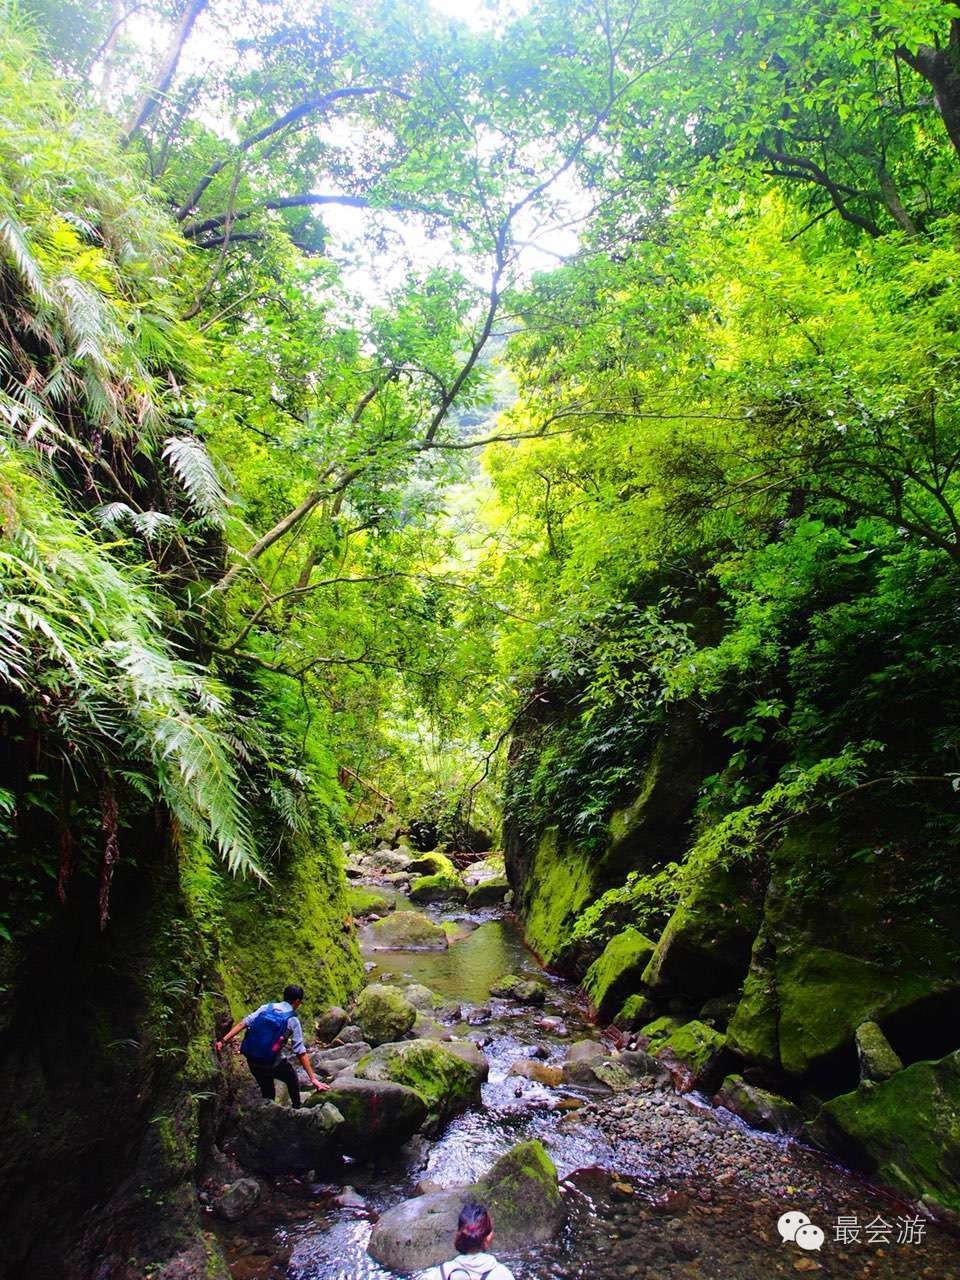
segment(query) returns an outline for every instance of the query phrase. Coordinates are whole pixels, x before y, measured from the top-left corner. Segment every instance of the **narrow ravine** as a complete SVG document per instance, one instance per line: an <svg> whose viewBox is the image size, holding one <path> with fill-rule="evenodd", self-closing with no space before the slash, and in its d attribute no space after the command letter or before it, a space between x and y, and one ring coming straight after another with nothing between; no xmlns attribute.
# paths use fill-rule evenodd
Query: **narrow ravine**
<svg viewBox="0 0 960 1280"><path fill-rule="evenodd" d="M758 1134L696 1094L679 1096L646 1077L621 1092L603 1094L510 1073L521 1059L543 1063L543 1080L554 1081L573 1043L600 1038L571 984L543 972L526 946L519 921L498 907L476 911L432 906L419 910L457 926L447 951L379 951L370 949L370 930L362 931L369 980L399 985L422 984L434 992L442 1006L460 1005L461 1015L444 1033L477 1042L491 1063L480 1106L457 1116L433 1142L420 1137L366 1164L345 1160L337 1174L325 1169L319 1182L290 1177L274 1179L256 1210L239 1224L219 1228L234 1280L388 1280L398 1274L377 1264L365 1250L377 1216L411 1195L473 1181L520 1140L539 1138L558 1168L568 1221L555 1244L501 1256L521 1280L575 1280L623 1276L657 1280L754 1280L805 1273L862 1280L946 1280L960 1276L957 1241L941 1227L917 1216L915 1208L856 1178L794 1141ZM548 983L547 1001L538 1008L490 996L490 989L506 972ZM820 1251L806 1251L780 1238L777 1219L790 1209L805 1213L826 1237ZM390 889L398 907L409 905Z"/></svg>

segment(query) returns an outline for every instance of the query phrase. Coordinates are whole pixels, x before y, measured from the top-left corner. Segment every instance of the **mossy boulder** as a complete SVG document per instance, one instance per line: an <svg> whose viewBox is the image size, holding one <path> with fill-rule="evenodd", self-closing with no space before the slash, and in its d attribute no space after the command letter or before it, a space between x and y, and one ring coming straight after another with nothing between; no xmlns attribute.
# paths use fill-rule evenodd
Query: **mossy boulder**
<svg viewBox="0 0 960 1280"><path fill-rule="evenodd" d="M657 943L643 976L644 984L659 998L674 995L699 1002L739 986L747 972L752 946L761 918L761 905L748 867L728 869L718 865L703 873L676 907Z"/></svg>
<svg viewBox="0 0 960 1280"><path fill-rule="evenodd" d="M424 1097L413 1089L393 1081L375 1081L362 1078L340 1077L328 1092L311 1095L307 1102L322 1105L329 1102L341 1115L344 1121L338 1132L338 1141L341 1149L349 1155L363 1155L387 1149L393 1150L421 1129L427 1119L428 1107Z"/></svg>
<svg viewBox="0 0 960 1280"><path fill-rule="evenodd" d="M355 1019L363 1034L363 1039L373 1047L398 1040L412 1030L418 1012L397 988L381 984L372 984L362 991L356 1004Z"/></svg>
<svg viewBox="0 0 960 1280"><path fill-rule="evenodd" d="M506 975L490 987L490 995L509 999L525 1004L541 1005L545 1002L547 994L547 986L535 979L525 979L516 975Z"/></svg>
<svg viewBox="0 0 960 1280"><path fill-rule="evenodd" d="M651 1021L643 1025L638 1034L639 1042L651 1053L655 1053L669 1038L674 1032L684 1025L683 1020L671 1015L661 1015Z"/></svg>
<svg viewBox="0 0 960 1280"><path fill-rule="evenodd" d="M413 1005L415 1009L428 1012L432 1012L440 1003L439 999L433 991L424 984L416 983L409 983L403 989L403 994L409 1003Z"/></svg>
<svg viewBox="0 0 960 1280"><path fill-rule="evenodd" d="M481 1054L482 1063L459 1055L450 1045L434 1040L420 1039L407 1042L384 1044L360 1060L356 1068L357 1078L378 1081L390 1080L416 1090L426 1101L428 1109L428 1130L435 1131L450 1116L480 1102L480 1087L487 1074L487 1063Z"/></svg>
<svg viewBox="0 0 960 1280"><path fill-rule="evenodd" d="M459 874L455 865L448 856L440 852L430 852L414 858L409 864L408 869L411 873L426 876L440 875L445 876L452 880L459 880Z"/></svg>
<svg viewBox="0 0 960 1280"><path fill-rule="evenodd" d="M456 872L453 877L443 874L437 874L418 876L412 880L408 896L411 901L417 903L429 903L443 901L465 902L468 893Z"/></svg>
<svg viewBox="0 0 960 1280"><path fill-rule="evenodd" d="M609 1022L630 994L636 992L641 982L641 977L655 949L655 944L636 929L629 927L614 936L606 946L600 956L588 969L582 984L601 1022Z"/></svg>
<svg viewBox="0 0 960 1280"><path fill-rule="evenodd" d="M348 909L355 918L360 918L373 914L384 915L391 910L391 900L384 893L359 885L349 885L346 890Z"/></svg>
<svg viewBox="0 0 960 1280"><path fill-rule="evenodd" d="M331 1006L318 1016L315 1022L315 1031L318 1039L322 1044L327 1044L335 1038L346 1024L348 1019L346 1011L341 1006Z"/></svg>
<svg viewBox="0 0 960 1280"><path fill-rule="evenodd" d="M472 908L476 908L501 904L511 890L510 882L504 877L491 878L468 888L467 893L467 905Z"/></svg>
<svg viewBox="0 0 960 1280"><path fill-rule="evenodd" d="M883 1081L903 1069L903 1063L890 1044L879 1025L874 1022L865 1022L858 1027L855 1034L861 1080Z"/></svg>
<svg viewBox="0 0 960 1280"><path fill-rule="evenodd" d="M847 1160L857 1162L877 1179L913 1197L928 1197L955 1212L960 1211L960 1049L939 1060L913 1063L881 1083L866 1081L855 1090L826 1102L809 1135Z"/></svg>
<svg viewBox="0 0 960 1280"><path fill-rule="evenodd" d="M549 1242L559 1233L565 1219L555 1167L539 1141L523 1142L500 1158L479 1183L409 1199L382 1214L375 1225L367 1248L372 1257L392 1271L407 1273L439 1264L454 1257L453 1240L460 1211L467 1201L478 1201L487 1205L495 1222L497 1249L510 1252Z"/></svg>
<svg viewBox="0 0 960 1280"><path fill-rule="evenodd" d="M638 993L629 996L613 1019L614 1025L624 1031L634 1031L649 1023L656 1013L656 1005L646 994Z"/></svg>
<svg viewBox="0 0 960 1280"><path fill-rule="evenodd" d="M525 921L527 942L546 965L553 963L569 945L572 931L578 916L596 896L596 866L590 852L562 838L557 827L551 827L544 831L537 842L519 885L517 905Z"/></svg>
<svg viewBox="0 0 960 1280"><path fill-rule="evenodd" d="M655 1057L667 1066L671 1073L676 1088L682 1093L695 1088L708 1087L720 1077L726 1046L726 1037L712 1028L697 1020L692 1020L675 1029L653 1052Z"/></svg>
<svg viewBox="0 0 960 1280"><path fill-rule="evenodd" d="M234 1147L237 1159L247 1168L266 1174L306 1171L332 1162L339 1147L339 1131L344 1123L344 1116L327 1101L327 1094L320 1094L320 1105L295 1109L268 1101L259 1101L244 1109L239 1119Z"/></svg>
<svg viewBox="0 0 960 1280"><path fill-rule="evenodd" d="M419 912L409 911L396 911L386 918L375 923L371 929L373 950L445 950L448 945L447 936L443 928Z"/></svg>
<svg viewBox="0 0 960 1280"><path fill-rule="evenodd" d="M803 1114L796 1104L781 1096L747 1082L740 1075L730 1075L725 1078L714 1099L716 1105L721 1106L739 1116L755 1129L789 1135L796 1135L800 1130L804 1121Z"/></svg>

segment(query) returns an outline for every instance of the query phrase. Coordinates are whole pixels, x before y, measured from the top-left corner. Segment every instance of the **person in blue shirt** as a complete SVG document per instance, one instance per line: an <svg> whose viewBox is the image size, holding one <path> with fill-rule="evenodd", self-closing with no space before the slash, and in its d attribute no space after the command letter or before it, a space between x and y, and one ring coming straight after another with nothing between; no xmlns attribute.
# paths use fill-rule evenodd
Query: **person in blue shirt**
<svg viewBox="0 0 960 1280"><path fill-rule="evenodd" d="M275 1081L279 1080L286 1086L293 1108L301 1106L300 1084L294 1064L282 1056L286 1041L292 1038L292 1047L315 1090L324 1091L330 1087L320 1082L315 1073L307 1052L301 1024L296 1012L304 998L303 988L291 983L284 989L282 1001L263 1005L237 1022L215 1045L217 1053L242 1030L248 1031L241 1048L263 1097L272 1100L276 1098Z"/></svg>

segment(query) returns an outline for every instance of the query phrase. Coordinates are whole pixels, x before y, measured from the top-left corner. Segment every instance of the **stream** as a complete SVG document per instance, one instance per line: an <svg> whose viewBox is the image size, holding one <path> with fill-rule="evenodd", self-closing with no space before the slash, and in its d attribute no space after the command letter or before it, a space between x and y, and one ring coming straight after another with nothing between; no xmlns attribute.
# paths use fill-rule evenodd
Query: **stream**
<svg viewBox="0 0 960 1280"><path fill-rule="evenodd" d="M338 1178L319 1184L292 1177L266 1180L259 1208L237 1224L216 1226L235 1280L393 1280L394 1276L365 1253L372 1223L380 1213L419 1191L471 1182L515 1143L531 1137L543 1142L557 1167L568 1213L567 1224L556 1243L524 1254L497 1253L519 1280L759 1280L807 1274L861 1280L960 1280L959 1242L943 1228L916 1215L915 1207L841 1169L793 1140L758 1133L696 1093L683 1096L650 1087L598 1098L565 1085L554 1089L507 1072L537 1045L547 1064L560 1064L570 1043L601 1034L588 1020L572 984L544 973L524 944L521 925L498 909L447 914L462 925L463 936L443 952L365 951L369 981L425 984L444 1001L461 1004L465 1020L449 1029L479 1042L491 1065L481 1108L462 1113L433 1141L417 1138L373 1164L344 1161ZM522 1006L489 997L489 987L507 972L548 982L550 990L545 1007ZM788 1210L803 1211L825 1234L821 1250L808 1252L779 1237L777 1219ZM492 1015L479 1025L469 1025L486 1006Z"/></svg>

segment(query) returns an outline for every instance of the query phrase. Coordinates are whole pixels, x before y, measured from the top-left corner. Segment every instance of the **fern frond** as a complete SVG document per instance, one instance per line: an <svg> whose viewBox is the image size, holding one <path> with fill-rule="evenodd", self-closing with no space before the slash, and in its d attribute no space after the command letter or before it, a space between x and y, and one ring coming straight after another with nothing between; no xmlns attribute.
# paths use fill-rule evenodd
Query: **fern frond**
<svg viewBox="0 0 960 1280"><path fill-rule="evenodd" d="M166 440L162 456L181 483L192 505L205 519L219 527L224 523L228 502L222 485L213 463L203 443L195 436L173 436Z"/></svg>

